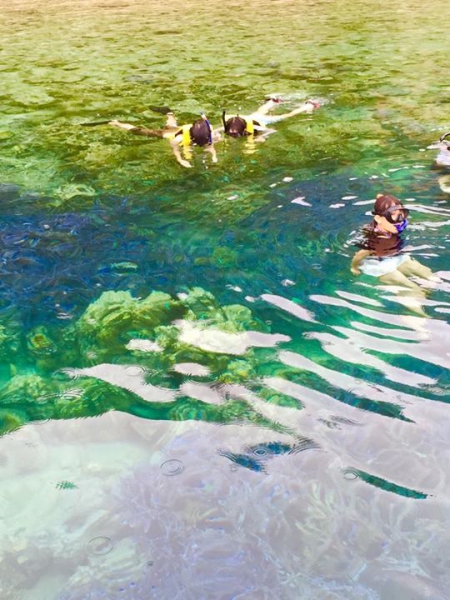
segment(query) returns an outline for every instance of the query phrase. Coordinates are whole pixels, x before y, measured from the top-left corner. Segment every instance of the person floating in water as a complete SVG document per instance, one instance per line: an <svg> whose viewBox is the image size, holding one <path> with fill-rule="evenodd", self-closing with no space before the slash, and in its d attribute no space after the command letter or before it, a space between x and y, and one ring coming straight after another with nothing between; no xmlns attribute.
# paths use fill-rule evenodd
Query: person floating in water
<svg viewBox="0 0 450 600"><path fill-rule="evenodd" d="M439 152L435 160L434 166L440 170L448 171L450 167L450 142L446 138L450 137L450 132L446 132L440 137L439 141L429 146L428 149L437 149ZM446 194L450 194L450 174L445 174L438 178L438 183L441 190Z"/></svg>
<svg viewBox="0 0 450 600"><path fill-rule="evenodd" d="M389 194L378 194L376 199L372 213L374 217L372 222L363 228L361 238L356 241L355 245L360 248L351 261L351 272L355 275L364 274L377 277L381 283L392 286L400 287L399 295L415 299L404 303L417 312L424 314L416 299L425 298L425 291L410 277L422 279L434 279L431 269L423 265L411 256L404 248L404 242L401 235L407 227L409 210L404 207L399 199Z"/></svg>
<svg viewBox="0 0 450 600"><path fill-rule="evenodd" d="M277 115L270 114L271 111L283 101L277 97L269 97L256 111L247 116L237 115L227 117L224 109L222 116L223 130L226 135L236 138L251 135L266 135L275 131L267 126L303 113L310 114L321 105L317 102L312 100L308 100L289 112Z"/></svg>
<svg viewBox="0 0 450 600"><path fill-rule="evenodd" d="M438 167L450 167L450 142L446 138L450 137L450 132L446 132L440 137L439 141L428 146L428 149L435 149L439 150L439 154L437 156L435 160L435 165Z"/></svg>
<svg viewBox="0 0 450 600"><path fill-rule="evenodd" d="M237 115L227 118L224 110L222 117L223 127L213 128L205 115L191 124L179 126L173 112L166 108L152 107L157 111L166 113L166 125L161 129L149 129L116 120L107 121L108 124L141 136L156 137L167 139L171 145L174 154L179 164L187 168L191 167L192 146L199 146L211 153L213 163L218 162L214 144L222 139L222 133L232 137L252 136L258 137L264 142L264 136L274 132L268 125L303 113L310 114L320 106L318 102L310 100L303 103L298 107L286 113L272 116L269 112L283 101L279 98L269 97L257 111L247 116L241 116ZM84 125L96 125L88 123Z"/></svg>
<svg viewBox="0 0 450 600"><path fill-rule="evenodd" d="M213 163L217 163L217 158L214 143L220 139L220 135L212 129L211 125L207 117L203 114L194 123L181 126L178 125L175 115L170 110L167 112L166 123L162 129L149 129L116 120L109 121L108 124L130 132L136 135L163 138L168 140L171 146L176 159L181 166L188 168L192 167L190 162L192 155L192 147L197 146L202 147L211 154Z"/></svg>

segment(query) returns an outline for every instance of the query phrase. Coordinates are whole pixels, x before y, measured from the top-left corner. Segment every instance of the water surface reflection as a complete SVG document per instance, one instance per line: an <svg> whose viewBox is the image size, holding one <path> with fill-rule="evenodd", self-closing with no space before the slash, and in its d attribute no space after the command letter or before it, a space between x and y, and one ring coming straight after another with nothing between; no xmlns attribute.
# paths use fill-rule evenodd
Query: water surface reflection
<svg viewBox="0 0 450 600"><path fill-rule="evenodd" d="M194 599L205 598L376 600L447 598L450 587L448 523L449 273L447 269L449 217L445 167L438 168L429 144L449 129L447 99L446 9L441 3L410 0L399 7L383 2L250 1L244 13L233 1L152 4L142 1L83 2L18 0L2 9L0 61L3 113L0 117L0 238L2 246L0 266L0 461L5 479L0 496L1 541L0 586L2 600ZM160 117L149 106L170 106L187 123L205 109L218 124L221 111L249 113L272 92L283 94L286 109L310 97L323 99L320 111L278 124L276 133L253 148L230 139L218 147L217 166L194 153L192 170L181 170L161 140L140 140L105 127L81 128L82 122L116 118L157 127ZM412 253L441 277L427 286L420 317L399 291L350 274L351 240L380 190L395 193L412 210L407 240Z"/></svg>

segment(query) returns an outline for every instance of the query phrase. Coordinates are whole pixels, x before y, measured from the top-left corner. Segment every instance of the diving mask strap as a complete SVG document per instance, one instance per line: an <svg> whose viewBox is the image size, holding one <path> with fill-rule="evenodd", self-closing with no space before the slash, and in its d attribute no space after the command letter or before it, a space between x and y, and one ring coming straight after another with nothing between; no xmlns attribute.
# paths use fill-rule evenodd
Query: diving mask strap
<svg viewBox="0 0 450 600"><path fill-rule="evenodd" d="M200 113L202 118L206 123L209 129L209 144L213 145L211 144L213 143L212 136L212 128L209 120L205 114L204 113Z"/></svg>

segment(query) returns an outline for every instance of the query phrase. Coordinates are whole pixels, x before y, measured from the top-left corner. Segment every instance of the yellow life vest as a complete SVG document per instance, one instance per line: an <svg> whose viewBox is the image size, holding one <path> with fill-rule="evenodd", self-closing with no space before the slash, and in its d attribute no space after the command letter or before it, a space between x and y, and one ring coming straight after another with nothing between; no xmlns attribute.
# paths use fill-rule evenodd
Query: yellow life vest
<svg viewBox="0 0 450 600"><path fill-rule="evenodd" d="M180 130L180 128L175 129L174 131L170 131L164 134L165 139L167 139L171 141L177 138L181 135L181 139L178 143L183 146L191 146L192 142L190 134L190 130L192 126L191 124L187 124L182 126Z"/></svg>
<svg viewBox="0 0 450 600"><path fill-rule="evenodd" d="M182 127L182 142L181 142L183 146L190 146L192 142L191 141L190 130L192 126L191 124L187 124Z"/></svg>
<svg viewBox="0 0 450 600"><path fill-rule="evenodd" d="M252 119L245 119L246 123L246 130L247 134L252 135L254 134L254 124Z"/></svg>

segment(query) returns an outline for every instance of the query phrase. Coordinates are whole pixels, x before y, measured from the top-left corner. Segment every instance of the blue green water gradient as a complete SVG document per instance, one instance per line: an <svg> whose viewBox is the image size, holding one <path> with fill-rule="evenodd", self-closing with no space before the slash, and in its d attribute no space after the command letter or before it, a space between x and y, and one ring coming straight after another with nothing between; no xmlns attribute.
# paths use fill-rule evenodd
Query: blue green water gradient
<svg viewBox="0 0 450 600"><path fill-rule="evenodd" d="M449 373L449 197L438 182L448 171L434 167L435 151L426 148L449 130L446 31L449 9L441 3L304 2L263 0L242 5L232 2L86 2L20 0L2 7L0 63L2 109L0 116L0 464L4 470L0 515L5 535L0 543L0 589L2 600L187 599L377 600L447 598L450 587L447 528L450 485L447 472ZM178 165L166 140L136 137L107 125L84 127L83 123L116 119L158 128L165 118L149 107L171 106L181 123L193 122L203 110L218 127L222 110L250 114L273 92L284 97L281 113L310 98L320 99L320 110L276 124L276 132L259 145L228 139L217 144L218 163L196 148L190 170ZM412 211L406 241L415 257L441 276L439 281L421 283L427 294L416 304L370 277L350 274L353 235L369 218L373 200L380 191L399 196Z"/></svg>

